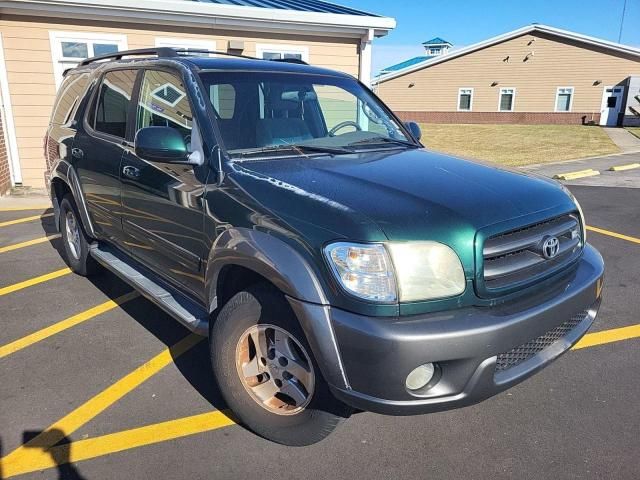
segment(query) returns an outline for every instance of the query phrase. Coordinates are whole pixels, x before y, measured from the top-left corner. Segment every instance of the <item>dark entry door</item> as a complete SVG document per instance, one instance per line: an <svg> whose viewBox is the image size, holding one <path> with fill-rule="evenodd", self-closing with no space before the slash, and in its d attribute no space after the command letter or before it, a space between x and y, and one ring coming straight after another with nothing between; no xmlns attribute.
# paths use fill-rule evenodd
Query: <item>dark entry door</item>
<svg viewBox="0 0 640 480"><path fill-rule="evenodd" d="M133 255L156 271L161 273L171 282L177 284L196 296L203 299L204 285L202 258L205 251L202 201L208 169L191 165L163 163L144 160L136 155L133 147L126 147L120 171L122 183L123 223L127 246ZM137 107L136 130L150 126L164 126L174 128L181 133L190 149L197 148L198 138L186 89L178 76L171 72L159 70L146 70L142 79Z"/></svg>
<svg viewBox="0 0 640 480"><path fill-rule="evenodd" d="M88 210L96 233L102 237L117 243L122 241L122 229L120 215L121 209L121 184L119 176L120 165L124 150L131 99L138 70L128 69L110 71L104 74L93 98L93 103L88 109L86 120L78 130L71 154L83 188Z"/></svg>

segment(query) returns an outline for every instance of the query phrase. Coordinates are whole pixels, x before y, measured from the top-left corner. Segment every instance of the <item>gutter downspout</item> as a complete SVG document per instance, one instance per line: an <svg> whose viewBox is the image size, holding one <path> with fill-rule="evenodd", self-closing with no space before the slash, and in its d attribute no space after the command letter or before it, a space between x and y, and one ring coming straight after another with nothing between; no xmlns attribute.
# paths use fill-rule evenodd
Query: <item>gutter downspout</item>
<svg viewBox="0 0 640 480"><path fill-rule="evenodd" d="M366 34L361 37L360 48L359 80L370 88L371 85L371 75L372 53L372 43L374 36L374 29L368 29Z"/></svg>
<svg viewBox="0 0 640 480"><path fill-rule="evenodd" d="M22 179L14 120L11 102L4 52L2 33L0 31L0 97L2 101L1 107L4 113L3 120L3 128L6 140L9 168L12 186L22 183Z"/></svg>

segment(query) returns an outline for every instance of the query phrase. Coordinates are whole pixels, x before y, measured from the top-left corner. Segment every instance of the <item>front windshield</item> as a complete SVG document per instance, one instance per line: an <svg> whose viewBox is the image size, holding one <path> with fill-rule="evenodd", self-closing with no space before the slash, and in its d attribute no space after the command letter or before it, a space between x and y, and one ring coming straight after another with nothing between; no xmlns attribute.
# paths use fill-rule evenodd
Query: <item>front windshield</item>
<svg viewBox="0 0 640 480"><path fill-rule="evenodd" d="M368 148L393 148L415 146L414 142L404 134L399 124L371 94L356 81L336 76L248 71L209 71L200 74L214 110L225 147L230 155L234 157L275 152L293 148L309 151L327 151L333 153L348 153Z"/></svg>

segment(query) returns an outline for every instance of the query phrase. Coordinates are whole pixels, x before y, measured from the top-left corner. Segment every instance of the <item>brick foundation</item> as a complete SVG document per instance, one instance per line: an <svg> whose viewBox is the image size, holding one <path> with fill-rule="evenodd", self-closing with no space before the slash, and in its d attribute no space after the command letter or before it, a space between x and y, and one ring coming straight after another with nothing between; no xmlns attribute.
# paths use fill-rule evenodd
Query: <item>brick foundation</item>
<svg viewBox="0 0 640 480"><path fill-rule="evenodd" d="M600 114L574 112L566 113L542 112L432 112L419 111L414 112L401 111L396 113L399 117L405 121L411 120L423 123L462 124L566 124L579 125L593 123L598 124L600 119Z"/></svg>
<svg viewBox="0 0 640 480"><path fill-rule="evenodd" d="M10 191L11 186L11 182L9 166L9 161L7 147L4 134L2 120L2 116L0 116L0 196L4 195Z"/></svg>

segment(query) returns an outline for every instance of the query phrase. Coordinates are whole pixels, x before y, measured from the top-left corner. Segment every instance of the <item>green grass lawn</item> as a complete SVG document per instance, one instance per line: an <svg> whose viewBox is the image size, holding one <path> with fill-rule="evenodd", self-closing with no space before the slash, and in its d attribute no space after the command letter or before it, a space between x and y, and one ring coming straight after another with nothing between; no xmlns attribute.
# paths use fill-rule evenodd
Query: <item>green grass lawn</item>
<svg viewBox="0 0 640 480"><path fill-rule="evenodd" d="M640 127L625 127L627 130L637 137L640 138Z"/></svg>
<svg viewBox="0 0 640 480"><path fill-rule="evenodd" d="M421 124L423 142L428 148L456 155L512 166L520 166L539 163L559 161L615 153L620 151L601 128L593 126L555 125L490 125L468 124Z"/></svg>

